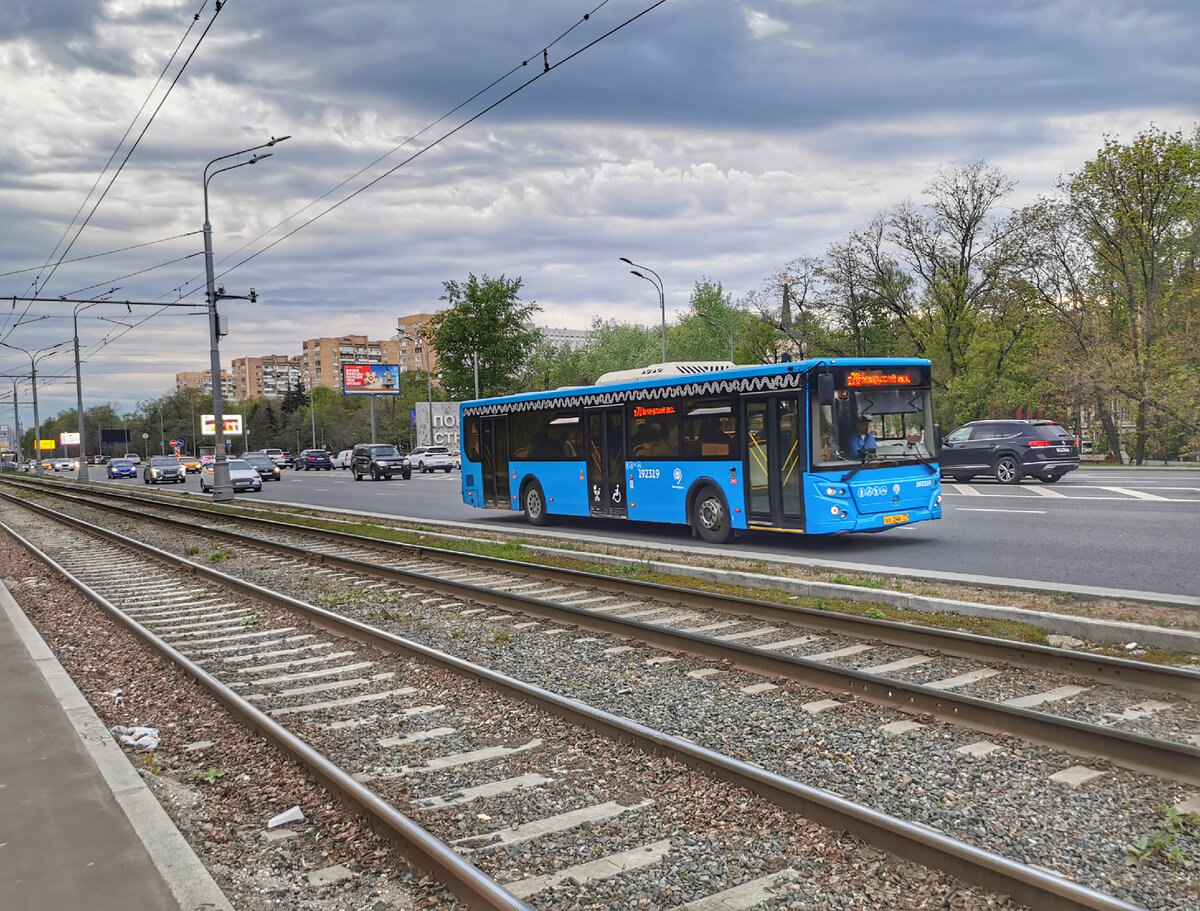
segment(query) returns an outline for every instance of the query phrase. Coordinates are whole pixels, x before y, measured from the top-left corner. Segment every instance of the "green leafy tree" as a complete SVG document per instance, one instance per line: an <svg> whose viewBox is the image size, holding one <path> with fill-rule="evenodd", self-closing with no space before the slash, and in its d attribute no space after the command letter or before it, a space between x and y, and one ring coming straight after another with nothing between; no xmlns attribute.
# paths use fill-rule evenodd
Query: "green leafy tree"
<svg viewBox="0 0 1200 911"><path fill-rule="evenodd" d="M1091 250L1093 267L1090 291L1118 347L1113 352L1119 391L1134 409L1134 460L1141 465L1156 421L1160 434L1173 424L1177 444L1182 436L1197 437L1199 388L1197 380L1197 238L1200 219L1200 129L1190 140L1151 127L1124 145L1107 136L1098 155L1062 184L1076 228Z"/></svg>
<svg viewBox="0 0 1200 911"><path fill-rule="evenodd" d="M470 274L464 283L452 280L443 283L445 294L440 298L449 304L449 308L435 315L428 324L434 350L437 352L443 386L452 398L470 398L474 396L475 359L478 358L479 391L481 396L504 394L518 389L525 365L541 335L529 325L532 315L541 310L536 304L522 302L518 297L522 282L520 278L510 280L501 275L498 279Z"/></svg>

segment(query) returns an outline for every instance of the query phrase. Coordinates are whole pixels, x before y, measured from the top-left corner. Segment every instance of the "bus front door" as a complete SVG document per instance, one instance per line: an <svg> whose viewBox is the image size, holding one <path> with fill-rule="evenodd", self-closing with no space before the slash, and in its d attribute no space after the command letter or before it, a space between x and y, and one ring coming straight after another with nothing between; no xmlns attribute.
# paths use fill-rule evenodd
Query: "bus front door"
<svg viewBox="0 0 1200 911"><path fill-rule="evenodd" d="M481 464L481 481L485 506L496 508L513 508L510 499L509 462L507 424L507 417L480 417Z"/></svg>
<svg viewBox="0 0 1200 911"><path fill-rule="evenodd" d="M586 437L588 494L591 516L626 517L624 422L624 408L593 408L586 412Z"/></svg>
<svg viewBox="0 0 1200 911"><path fill-rule="evenodd" d="M745 447L744 451L748 525L782 528L804 528L802 480L804 444L801 402L793 395L746 398L744 407Z"/></svg>

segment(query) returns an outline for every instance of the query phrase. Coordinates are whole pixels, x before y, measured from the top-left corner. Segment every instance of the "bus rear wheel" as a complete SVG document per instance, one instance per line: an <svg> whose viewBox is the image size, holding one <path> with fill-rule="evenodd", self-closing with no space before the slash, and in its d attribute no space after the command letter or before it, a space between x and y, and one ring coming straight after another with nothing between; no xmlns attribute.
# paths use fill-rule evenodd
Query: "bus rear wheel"
<svg viewBox="0 0 1200 911"><path fill-rule="evenodd" d="M705 542L720 544L727 542L731 536L731 528L726 503L719 491L712 487L706 487L697 494L692 507L692 527Z"/></svg>
<svg viewBox="0 0 1200 911"><path fill-rule="evenodd" d="M525 487L522 497L522 503L527 522L534 526L543 526L548 524L549 519L547 514L545 497L542 489L537 481L533 481Z"/></svg>

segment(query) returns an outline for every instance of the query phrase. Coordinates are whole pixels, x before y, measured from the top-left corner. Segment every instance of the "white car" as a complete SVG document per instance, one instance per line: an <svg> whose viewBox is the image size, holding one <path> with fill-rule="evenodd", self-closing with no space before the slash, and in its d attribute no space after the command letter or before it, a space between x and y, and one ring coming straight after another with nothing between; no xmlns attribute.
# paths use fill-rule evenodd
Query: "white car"
<svg viewBox="0 0 1200 911"><path fill-rule="evenodd" d="M454 468L454 460L447 446L418 446L409 453L409 460L415 468L423 473L440 470L450 473Z"/></svg>
<svg viewBox="0 0 1200 911"><path fill-rule="evenodd" d="M340 468L345 470L350 468L353 451L349 449L340 451L333 457L332 462L334 468Z"/></svg>
<svg viewBox="0 0 1200 911"><path fill-rule="evenodd" d="M231 484L235 491L253 491L258 492L262 490L262 480L258 472L250 463L240 459L227 459ZM211 460L202 466L200 474L200 485L202 493L207 493L211 491L215 482L215 460Z"/></svg>

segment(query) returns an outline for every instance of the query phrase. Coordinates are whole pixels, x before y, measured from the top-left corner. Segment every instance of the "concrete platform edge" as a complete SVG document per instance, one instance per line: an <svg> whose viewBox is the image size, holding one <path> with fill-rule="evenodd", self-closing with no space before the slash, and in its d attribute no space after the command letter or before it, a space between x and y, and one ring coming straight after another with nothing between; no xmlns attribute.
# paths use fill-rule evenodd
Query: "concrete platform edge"
<svg viewBox="0 0 1200 911"><path fill-rule="evenodd" d="M181 907L209 911L233 911L233 907L102 722L13 597L6 585L0 585L0 604L84 744L86 750Z"/></svg>

